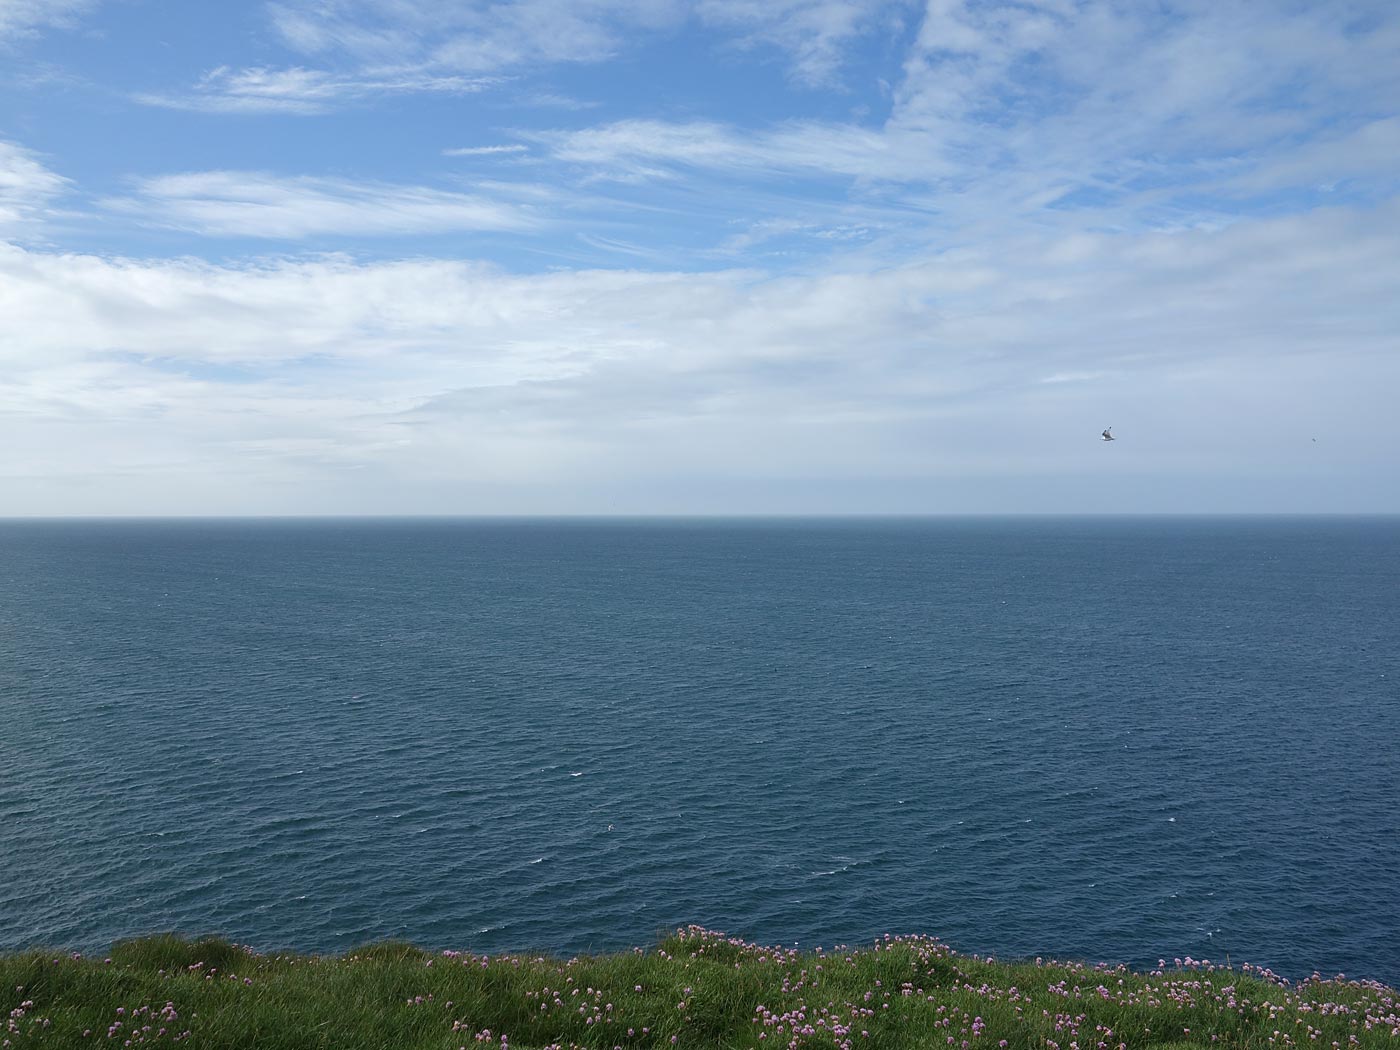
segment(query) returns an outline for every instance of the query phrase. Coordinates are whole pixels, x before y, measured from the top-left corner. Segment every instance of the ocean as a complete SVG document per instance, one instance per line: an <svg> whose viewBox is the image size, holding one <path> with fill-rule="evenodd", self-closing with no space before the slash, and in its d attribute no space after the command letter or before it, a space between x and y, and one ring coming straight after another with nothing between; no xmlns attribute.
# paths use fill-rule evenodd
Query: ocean
<svg viewBox="0 0 1400 1050"><path fill-rule="evenodd" d="M600 952L654 943L659 933L693 922L761 943L806 947L863 944L884 933L932 933L966 954L1155 964L1184 957L1400 983L1400 518L956 519L886 520L325 520L13 521L0 523L0 951L42 946L100 953L119 938L164 931L221 935L262 950L337 952L383 937L472 952Z"/></svg>

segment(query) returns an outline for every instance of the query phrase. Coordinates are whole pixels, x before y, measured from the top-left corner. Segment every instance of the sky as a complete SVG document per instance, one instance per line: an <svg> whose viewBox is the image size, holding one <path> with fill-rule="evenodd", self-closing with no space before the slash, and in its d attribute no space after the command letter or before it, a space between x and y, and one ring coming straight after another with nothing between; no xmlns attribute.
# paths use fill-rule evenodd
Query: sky
<svg viewBox="0 0 1400 1050"><path fill-rule="evenodd" d="M0 516L137 515L1213 513L1400 513L1400 4L1386 0L524 0L0 0Z"/></svg>

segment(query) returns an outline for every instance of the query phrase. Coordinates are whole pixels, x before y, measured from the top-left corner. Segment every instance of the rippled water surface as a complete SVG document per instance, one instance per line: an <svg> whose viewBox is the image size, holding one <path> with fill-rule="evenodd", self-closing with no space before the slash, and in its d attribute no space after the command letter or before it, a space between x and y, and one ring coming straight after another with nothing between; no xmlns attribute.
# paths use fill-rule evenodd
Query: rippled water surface
<svg viewBox="0 0 1400 1050"><path fill-rule="evenodd" d="M120 937L165 930L220 933L256 947L330 951L389 936L458 949L606 950L652 942L658 931L693 921L763 942L857 943L884 932L932 932L962 951L1149 963L1183 955L1400 982L1400 520L1121 520L856 522L117 522L0 524L0 950L40 944L98 951Z"/></svg>

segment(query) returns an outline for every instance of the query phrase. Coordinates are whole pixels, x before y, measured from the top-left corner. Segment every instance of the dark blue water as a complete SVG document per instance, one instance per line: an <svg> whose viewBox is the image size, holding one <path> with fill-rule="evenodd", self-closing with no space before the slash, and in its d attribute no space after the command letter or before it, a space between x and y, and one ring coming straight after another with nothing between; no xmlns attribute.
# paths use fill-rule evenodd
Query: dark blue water
<svg viewBox="0 0 1400 1050"><path fill-rule="evenodd" d="M651 943L659 931L693 921L766 943L859 943L884 932L937 934L962 951L1147 963L1182 955L1400 982L1400 520L1123 520L856 522L141 522L0 524L0 949L45 945L99 951L120 937L165 930L222 934L257 947L333 951L391 935L436 948L573 952Z"/></svg>

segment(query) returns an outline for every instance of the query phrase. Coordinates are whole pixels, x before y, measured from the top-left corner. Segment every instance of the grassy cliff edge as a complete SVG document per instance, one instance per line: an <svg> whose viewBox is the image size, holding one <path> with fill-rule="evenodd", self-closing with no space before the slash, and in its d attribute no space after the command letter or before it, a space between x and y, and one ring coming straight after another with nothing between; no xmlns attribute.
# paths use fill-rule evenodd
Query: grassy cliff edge
<svg viewBox="0 0 1400 1050"><path fill-rule="evenodd" d="M1004 962L958 954L930 937L886 937L867 947L801 950L755 945L698 926L677 931L650 950L562 959L531 955L482 956L455 952L428 953L403 943L376 944L338 957L263 954L220 940L161 936L121 942L103 959L37 951L0 956L0 1006L7 1016L0 1048L186 1045L204 1048L559 1048L746 1048L750 1050L891 1050L1043 1047L1052 1050L1124 1050L1196 1047L1400 1047L1400 993L1374 982L1314 977L1295 984L1248 965L1233 969L1188 959L1148 972L1049 960Z"/></svg>

